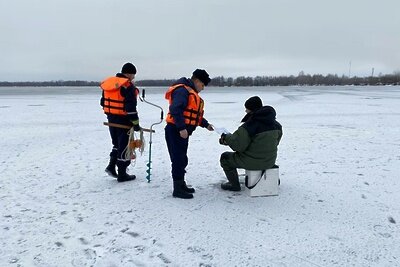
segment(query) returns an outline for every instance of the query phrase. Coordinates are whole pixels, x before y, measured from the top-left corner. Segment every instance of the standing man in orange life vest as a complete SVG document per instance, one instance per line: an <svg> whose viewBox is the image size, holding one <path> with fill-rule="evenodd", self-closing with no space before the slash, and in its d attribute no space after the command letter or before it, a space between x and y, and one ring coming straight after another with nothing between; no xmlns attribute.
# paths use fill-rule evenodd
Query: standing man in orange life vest
<svg viewBox="0 0 400 267"><path fill-rule="evenodd" d="M198 125L211 131L214 130L212 125L203 117L204 109L204 100L198 95L211 80L207 72L201 69L196 69L190 79L185 78L181 78L174 83L165 94L165 98L169 101L169 111L166 118L165 136L170 157L172 164L173 192L173 197L188 199L193 198L194 188L188 187L184 179L185 173L185 169L188 164L187 150L189 137Z"/></svg>
<svg viewBox="0 0 400 267"><path fill-rule="evenodd" d="M103 91L100 103L107 117L109 123L116 123L129 126L134 128L134 131L140 131L138 112L137 114L137 99L139 91L133 83L133 79L135 78L136 68L132 63L125 63L122 68L121 73L117 73L116 76L105 79L100 86ZM114 127L109 127L109 130L113 146L110 155L110 161L105 170L109 175L117 179L118 182L124 182L134 180L137 176L127 174L126 170L130 163L130 159L125 159L123 155L123 151L128 144L129 138L128 131L130 130ZM116 171L116 165L118 168L118 174Z"/></svg>

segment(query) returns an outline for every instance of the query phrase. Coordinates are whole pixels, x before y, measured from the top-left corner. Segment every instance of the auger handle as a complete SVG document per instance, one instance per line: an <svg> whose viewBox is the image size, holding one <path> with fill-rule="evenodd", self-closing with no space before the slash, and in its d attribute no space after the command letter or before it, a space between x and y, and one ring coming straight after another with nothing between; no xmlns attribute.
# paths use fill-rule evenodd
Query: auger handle
<svg viewBox="0 0 400 267"><path fill-rule="evenodd" d="M133 128L131 126L115 123L103 122L103 125L110 126L108 127L113 127L125 129L129 129ZM144 131L142 132L148 132L155 133L155 130L151 129L144 128L140 128Z"/></svg>

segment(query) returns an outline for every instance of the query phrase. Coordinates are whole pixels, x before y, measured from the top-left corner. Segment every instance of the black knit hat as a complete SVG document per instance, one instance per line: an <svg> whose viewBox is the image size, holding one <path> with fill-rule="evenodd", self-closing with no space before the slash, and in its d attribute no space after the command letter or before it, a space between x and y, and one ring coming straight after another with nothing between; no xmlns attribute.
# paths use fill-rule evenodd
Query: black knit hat
<svg viewBox="0 0 400 267"><path fill-rule="evenodd" d="M209 77L209 75L205 70L201 69L196 69L193 73L193 77L198 79L202 82L203 82L206 87L211 80Z"/></svg>
<svg viewBox="0 0 400 267"><path fill-rule="evenodd" d="M257 111L259 109L263 106L262 101L258 96L252 96L254 97L250 97L245 103L245 108L253 112Z"/></svg>
<svg viewBox="0 0 400 267"><path fill-rule="evenodd" d="M126 74L136 74L136 67L131 63L125 63L122 68L121 73Z"/></svg>

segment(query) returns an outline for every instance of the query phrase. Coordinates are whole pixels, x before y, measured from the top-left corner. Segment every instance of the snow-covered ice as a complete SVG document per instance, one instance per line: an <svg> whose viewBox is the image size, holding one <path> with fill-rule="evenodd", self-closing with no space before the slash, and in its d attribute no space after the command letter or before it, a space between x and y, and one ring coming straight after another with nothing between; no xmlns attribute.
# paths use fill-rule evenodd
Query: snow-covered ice
<svg viewBox="0 0 400 267"><path fill-rule="evenodd" d="M218 144L219 134L199 128L190 139L187 181L197 189L193 200L172 199L172 181L170 177L170 164L163 133L164 123L155 127L152 151L152 180L149 184L145 178L148 158L148 148L129 171L138 177L135 181L119 184L104 172L111 146L107 128L101 124L106 119L99 106L100 89L96 88L36 88L26 89L0 88L0 138L1 142L0 159L1 168L0 193L0 266L400 266L400 164L400 87L303 87L215 88L210 87L201 94L205 100L205 117L217 127L233 132L239 125L244 112L243 102L252 95L260 95L265 104L274 106L285 131L278 152L281 183L279 196L251 198L244 192L226 192L219 189L224 176L219 164L219 155L228 148ZM148 127L159 119L159 110L140 101L138 108L142 127ZM163 106L166 112L167 103L160 88L147 88L147 100Z"/></svg>

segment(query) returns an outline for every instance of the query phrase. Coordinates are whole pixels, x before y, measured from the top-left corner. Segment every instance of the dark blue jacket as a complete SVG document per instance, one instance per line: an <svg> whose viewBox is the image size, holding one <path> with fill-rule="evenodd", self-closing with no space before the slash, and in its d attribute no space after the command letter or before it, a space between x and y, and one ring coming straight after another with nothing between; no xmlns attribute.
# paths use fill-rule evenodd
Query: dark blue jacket
<svg viewBox="0 0 400 267"><path fill-rule="evenodd" d="M172 102L169 107L169 111L175 121L175 125L178 131L186 129L190 136L197 126L191 125L185 125L183 113L188 103L189 92L183 86L175 89L175 90L172 94ZM183 77L179 79L172 85L183 84L190 87L195 91L195 86L192 80ZM208 127L209 123L204 117L200 125L202 127Z"/></svg>

